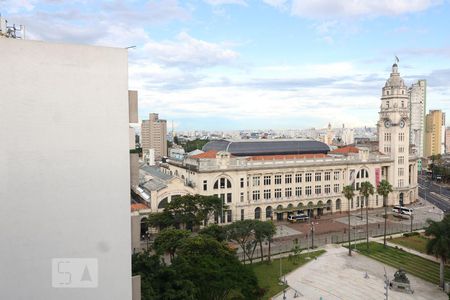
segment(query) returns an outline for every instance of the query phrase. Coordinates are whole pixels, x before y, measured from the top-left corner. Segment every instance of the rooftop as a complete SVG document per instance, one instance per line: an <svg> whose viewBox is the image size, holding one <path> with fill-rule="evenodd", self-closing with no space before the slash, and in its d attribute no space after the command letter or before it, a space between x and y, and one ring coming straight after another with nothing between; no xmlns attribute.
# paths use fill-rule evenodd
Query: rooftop
<svg viewBox="0 0 450 300"><path fill-rule="evenodd" d="M223 151L228 152L235 156L254 156L277 155L302 154L327 154L331 149L324 143L318 141L305 139L271 140L226 140L214 140L207 143L202 150L206 152L211 151Z"/></svg>

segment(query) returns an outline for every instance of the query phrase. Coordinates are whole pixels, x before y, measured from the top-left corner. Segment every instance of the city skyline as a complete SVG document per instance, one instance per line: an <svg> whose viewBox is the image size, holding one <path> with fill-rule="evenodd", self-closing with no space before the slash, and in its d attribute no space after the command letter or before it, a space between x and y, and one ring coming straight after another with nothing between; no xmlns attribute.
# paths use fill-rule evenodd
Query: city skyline
<svg viewBox="0 0 450 300"><path fill-rule="evenodd" d="M27 30L27 38L58 42L80 43L120 47L137 46L129 51L129 88L140 91L140 120L144 119L151 112L158 112L163 119L174 122L176 130L229 130L270 128L279 129L324 128L330 121L334 127L343 123L348 127L373 127L377 121L372 111L378 111L380 96L379 88L389 73L396 54L400 59L400 71L408 86L420 79L427 79L427 111L438 108L450 114L450 95L448 87L450 76L450 47L447 30L450 22L445 16L450 12L449 3L441 1L404 1L371 3L366 1L344 6L344 1L259 1L227 0L187 1L138 1L127 3L68 1L27 1L15 2L2 0L3 13L11 23L24 24Z"/></svg>

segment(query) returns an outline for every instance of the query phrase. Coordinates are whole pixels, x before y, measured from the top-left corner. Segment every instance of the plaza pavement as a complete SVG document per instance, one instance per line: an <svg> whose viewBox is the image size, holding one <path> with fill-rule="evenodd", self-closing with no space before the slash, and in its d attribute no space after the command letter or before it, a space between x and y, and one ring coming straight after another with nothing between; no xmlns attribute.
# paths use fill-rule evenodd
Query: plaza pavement
<svg viewBox="0 0 450 300"><path fill-rule="evenodd" d="M354 252L352 257L348 257L348 249L342 247L337 245L329 245L324 248L328 251L318 258L297 269L286 276L287 283L290 287L286 293L286 299L331 300L341 299L344 300L377 300L384 299L384 268L385 268L389 279L392 280L396 271L395 269L376 261ZM407 274L415 294L410 294L389 290L389 300L407 300L411 299L424 300L448 300L448 296L440 290L437 286L415 277L409 274ZM281 293L271 299L283 300L283 293ZM298 291L297 297L294 296L294 290ZM367 271L368 278L364 278Z"/></svg>

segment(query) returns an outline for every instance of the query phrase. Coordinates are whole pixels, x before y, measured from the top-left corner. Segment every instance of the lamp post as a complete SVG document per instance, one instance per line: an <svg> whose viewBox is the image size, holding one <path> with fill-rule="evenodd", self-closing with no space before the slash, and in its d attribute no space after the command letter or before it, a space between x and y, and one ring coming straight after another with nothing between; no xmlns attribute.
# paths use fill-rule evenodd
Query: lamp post
<svg viewBox="0 0 450 300"><path fill-rule="evenodd" d="M148 252L149 246L150 232L148 229L143 236L142 234L142 238L146 240L146 249Z"/></svg>
<svg viewBox="0 0 450 300"><path fill-rule="evenodd" d="M315 225L318 225L318 222L314 223L316 222L312 222L310 223L311 237L311 249L314 250L314 237Z"/></svg>

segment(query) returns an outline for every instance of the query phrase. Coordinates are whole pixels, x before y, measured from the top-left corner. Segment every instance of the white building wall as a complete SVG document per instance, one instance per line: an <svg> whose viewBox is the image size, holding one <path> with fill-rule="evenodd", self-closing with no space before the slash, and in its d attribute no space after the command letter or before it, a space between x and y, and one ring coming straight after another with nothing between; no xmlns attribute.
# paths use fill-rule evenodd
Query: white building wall
<svg viewBox="0 0 450 300"><path fill-rule="evenodd" d="M130 178L129 164L127 51L123 49L47 43L27 40L0 39L0 199L0 299L63 299L68 300L91 299L131 299L130 236L129 190ZM98 260L98 288L52 288L52 258L93 258Z"/></svg>
<svg viewBox="0 0 450 300"><path fill-rule="evenodd" d="M419 157L424 157L424 143L425 125L426 103L426 80L420 80L413 84L409 90L410 114L410 140L416 152Z"/></svg>

